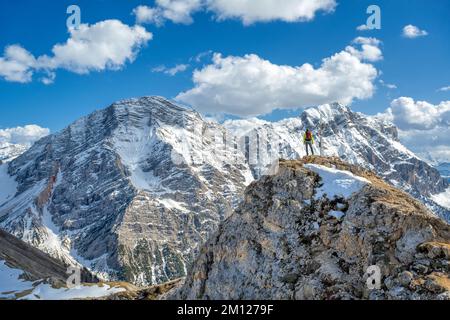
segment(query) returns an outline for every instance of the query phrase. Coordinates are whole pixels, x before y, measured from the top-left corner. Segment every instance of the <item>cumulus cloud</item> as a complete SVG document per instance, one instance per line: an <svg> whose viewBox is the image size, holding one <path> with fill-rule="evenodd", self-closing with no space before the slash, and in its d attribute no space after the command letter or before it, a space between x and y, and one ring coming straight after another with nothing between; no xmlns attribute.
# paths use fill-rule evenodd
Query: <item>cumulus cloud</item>
<svg viewBox="0 0 450 320"><path fill-rule="evenodd" d="M367 54L367 49L358 50L356 47L350 46L344 50L330 57L323 60L321 66L317 68L308 63L299 66L277 65L254 54L249 54L242 57L231 56L225 57L216 53L213 57L213 63L195 71L193 77L195 87L178 95L175 99L192 105L200 111L207 114L230 114L240 116L255 116L269 113L276 109L288 109L328 103L337 101L347 104L351 103L354 99L365 99L371 97L375 91L374 81L378 75L377 68L363 60L369 61L378 60L380 55ZM354 45L378 46L380 43L377 39L361 39L354 40Z"/></svg>
<svg viewBox="0 0 450 320"><path fill-rule="evenodd" d="M428 32L424 30L422 30L417 27L413 25L408 25L403 28L403 36L410 39L420 37L427 36L428 34Z"/></svg>
<svg viewBox="0 0 450 320"><path fill-rule="evenodd" d="M154 8L143 5L140 5L133 10L133 13L136 17L136 23L141 24L146 24L144 23L151 24L162 25L164 21L162 13L158 8Z"/></svg>
<svg viewBox="0 0 450 320"><path fill-rule="evenodd" d="M392 101L390 108L387 109L386 113L389 119L395 123L401 130L427 130L442 126L450 126L450 101L441 102L438 106L425 101L416 101L410 97L401 97Z"/></svg>
<svg viewBox="0 0 450 320"><path fill-rule="evenodd" d="M62 68L80 74L84 74L94 71L102 71L108 69L117 70L124 66L126 62L133 62L140 48L152 39L152 34L146 31L143 27L139 26L130 27L117 20L102 21L90 26L86 24L82 24L79 29L70 29L70 37L65 44L56 44L52 50L53 56L43 56L38 59L38 63L41 68L48 69L53 69Z"/></svg>
<svg viewBox="0 0 450 320"><path fill-rule="evenodd" d="M390 106L385 113L378 115L394 123L399 129L399 134L401 142L424 159L431 160L438 162L450 162L450 101L444 101L436 105L425 101L416 101L410 97L401 97L392 101Z"/></svg>
<svg viewBox="0 0 450 320"><path fill-rule="evenodd" d="M33 69L36 63L36 60L34 56L22 47L18 45L12 45L5 48L4 55L3 57L0 57L0 77L3 77L6 81L24 83L31 82L33 74Z"/></svg>
<svg viewBox="0 0 450 320"><path fill-rule="evenodd" d="M450 91L450 86L447 86L443 87L437 90L443 92Z"/></svg>
<svg viewBox="0 0 450 320"><path fill-rule="evenodd" d="M361 50L356 49L352 46L349 46L345 49L353 55L363 60L371 61L373 62L378 61L383 59L382 51L380 50L379 46L381 43L381 41L375 38L358 37L353 40L353 44L361 45Z"/></svg>
<svg viewBox="0 0 450 320"><path fill-rule="evenodd" d="M64 44L57 44L53 47L51 56L45 55L36 58L22 47L15 45L6 48L4 57L0 59L0 74L6 81L21 82L30 82L34 72L39 71L46 75L40 80L45 84L51 84L55 78L54 70L65 69L80 74L86 74L93 71L116 70L120 69L128 62L133 62L141 47L152 39L152 34L148 32L141 26L130 27L117 20L105 20L92 25L82 24L79 29L70 28L70 37Z"/></svg>
<svg viewBox="0 0 450 320"><path fill-rule="evenodd" d="M152 69L152 72L157 72L166 74L172 76L174 76L179 73L182 72L186 71L189 67L189 65L185 64L179 64L171 68L169 68L163 65L161 66L156 67Z"/></svg>
<svg viewBox="0 0 450 320"><path fill-rule="evenodd" d="M207 0L208 9L214 12L217 16L219 20L232 19L240 19L246 25L252 24L256 22L267 22L277 20L289 22L309 21L313 19L318 11L331 12L336 8L336 0L286 0L282 1L276 0L261 0L257 1L251 0Z"/></svg>
<svg viewBox="0 0 450 320"><path fill-rule="evenodd" d="M203 0L155 0L155 7L151 7L143 5L137 7L133 11L136 17L136 22L141 24L150 23L158 25L162 25L167 20L177 23L186 24L191 24L193 21L192 14L201 9L203 4Z"/></svg>
<svg viewBox="0 0 450 320"><path fill-rule="evenodd" d="M23 127L8 128L6 129L0 129L0 143L4 143L19 144L23 145L28 146L32 144L36 141L43 137L48 135L50 132L50 130L36 125L27 125Z"/></svg>
<svg viewBox="0 0 450 320"><path fill-rule="evenodd" d="M218 20L235 19L241 20L245 26L258 22L268 22L277 20L288 22L293 22L308 21L313 20L318 11L329 12L333 12L337 4L335 0L285 0L281 1L277 0L210 0L155 0L156 7L140 6L133 11L136 16L137 23L153 23L159 25L167 19L175 23L181 23L188 24L193 22L192 14L200 10L212 12L216 16Z"/></svg>

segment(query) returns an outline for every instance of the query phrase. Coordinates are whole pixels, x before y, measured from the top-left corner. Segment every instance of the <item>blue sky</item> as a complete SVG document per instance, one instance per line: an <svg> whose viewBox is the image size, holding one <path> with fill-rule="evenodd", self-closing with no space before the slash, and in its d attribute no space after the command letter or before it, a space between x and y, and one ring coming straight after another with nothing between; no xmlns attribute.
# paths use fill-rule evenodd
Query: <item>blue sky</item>
<svg viewBox="0 0 450 320"><path fill-rule="evenodd" d="M369 63L383 73L371 82L377 87L369 99L354 99L353 109L369 114L384 112L394 99L403 96L425 101L436 106L442 101L449 100L450 91L437 91L449 85L450 25L448 21L450 2L443 0L430 1L420 0L373 1L355 0L337 0L337 6L333 13L318 11L311 22L286 22L279 19L271 22L256 22L247 26L238 19L216 20L214 13L202 11L192 14L192 24L174 23L168 19L162 27L149 23L142 25L154 38L138 51L134 61L125 63L119 70L92 71L82 75L60 68L54 70L56 77L52 84L44 85L39 79L42 75L36 72L31 82L23 83L13 82L0 78L0 129L31 124L50 128L53 132L61 129L78 118L121 99L149 95L159 95L171 98L194 87L192 72L212 63L210 54L197 63L193 58L203 52L217 52L224 56L242 57L249 53L276 65L300 66L307 62L319 69L322 60L344 50L357 37L375 37L382 42L379 47L383 55L383 60ZM139 5L155 6L153 1L117 0L112 1L102 0L57 1L51 0L32 1L18 0L0 2L0 51L10 45L18 44L36 57L50 54L54 44L66 42L69 36L66 26L66 8L71 4L76 4L82 9L82 22L91 25L104 20L117 19L129 26L134 26L136 18L131 12ZM366 9L371 3L381 6L382 30L357 31L356 27L364 23L367 18ZM427 31L427 36L412 39L401 36L403 27L410 24ZM155 67L163 66L169 68L182 64L190 65L185 72L180 72L173 76L160 72L151 72ZM294 115L299 111L276 111L262 117L272 120ZM398 89L390 89L379 83L380 79L389 84L395 84Z"/></svg>

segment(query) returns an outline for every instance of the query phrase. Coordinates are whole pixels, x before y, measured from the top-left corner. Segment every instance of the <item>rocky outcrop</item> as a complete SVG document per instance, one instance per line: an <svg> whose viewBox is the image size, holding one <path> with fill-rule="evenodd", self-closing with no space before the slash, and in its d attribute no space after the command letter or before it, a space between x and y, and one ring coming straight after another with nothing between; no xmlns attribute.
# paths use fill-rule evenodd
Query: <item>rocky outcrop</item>
<svg viewBox="0 0 450 320"><path fill-rule="evenodd" d="M125 287L126 289L125 291L104 297L100 300L163 300L166 295L180 287L183 282L183 279L176 279L171 281L164 283L143 288L134 287L129 285Z"/></svg>
<svg viewBox="0 0 450 320"><path fill-rule="evenodd" d="M250 185L246 191L244 201L233 214L220 225L218 230L203 247L182 288L171 294L169 298L176 299L450 299L449 266L450 225L434 215L423 205L405 193L389 185L372 173L356 166L349 165L337 159L313 157L297 161L281 161L279 171L274 176L265 176ZM377 266L381 272L379 289L367 285L370 276L367 272L370 266ZM356 191L349 195L346 190Z"/></svg>

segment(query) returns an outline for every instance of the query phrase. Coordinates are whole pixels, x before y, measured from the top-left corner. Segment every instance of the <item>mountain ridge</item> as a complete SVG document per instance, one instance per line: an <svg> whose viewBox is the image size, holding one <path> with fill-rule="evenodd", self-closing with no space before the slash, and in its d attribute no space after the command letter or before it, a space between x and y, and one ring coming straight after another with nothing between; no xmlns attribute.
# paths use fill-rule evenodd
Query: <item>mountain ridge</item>
<svg viewBox="0 0 450 320"><path fill-rule="evenodd" d="M279 170L254 182L247 188L243 202L230 217L223 221L214 235L203 246L183 285L166 294L165 299L236 300L272 299L289 300L318 300L393 299L397 300L450 299L450 285L448 260L450 256L450 225L434 215L422 204L404 192L392 187L374 174L358 166L348 164L337 158L309 157L299 160L281 160ZM368 286L368 267L376 267L380 272L379 287L373 288Z"/></svg>
<svg viewBox="0 0 450 320"><path fill-rule="evenodd" d="M300 117L252 127L245 133L239 121L220 124L204 120L199 113L176 105L161 97L144 97L139 99L122 100L78 120L59 133L42 138L23 154L4 166L11 180L11 186L17 185L0 204L0 226L23 240L68 263L82 265L89 268L101 278L126 280L142 286L160 283L185 276L201 244L215 231L220 221L228 217L240 202L246 186L264 174L280 158L299 158L305 155L299 132L306 126L318 126L321 113L329 125L324 132L324 149L380 173L387 173L385 179L398 180L399 186L412 192L419 190L425 198L430 192L445 189L445 184L436 171L418 159L398 142L394 126L352 112L347 106L329 105L307 110ZM354 133L358 143L346 141L346 132ZM399 162L391 173L390 160ZM345 142L336 141L335 136Z"/></svg>

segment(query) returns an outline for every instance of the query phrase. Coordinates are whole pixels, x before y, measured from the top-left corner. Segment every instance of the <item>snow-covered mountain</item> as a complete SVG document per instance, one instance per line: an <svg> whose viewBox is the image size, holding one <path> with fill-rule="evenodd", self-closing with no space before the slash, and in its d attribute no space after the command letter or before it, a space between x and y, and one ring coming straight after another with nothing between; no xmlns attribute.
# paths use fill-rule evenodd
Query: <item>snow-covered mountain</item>
<svg viewBox="0 0 450 320"><path fill-rule="evenodd" d="M225 131L219 125L205 122L198 113L180 108L161 98L154 97L120 102L77 121L60 133L43 138L19 158L1 167L3 191L0 203L0 226L25 241L66 262L85 265L105 278L120 279L143 285L162 282L185 275L197 248L230 212L252 177L240 154L235 155L239 160L234 164L219 160L232 157L215 145L214 153L210 151L211 140L201 136L202 130ZM203 159L190 165L180 160L184 157ZM190 141L191 149L186 153L184 141Z"/></svg>
<svg viewBox="0 0 450 320"><path fill-rule="evenodd" d="M0 162L7 162L11 161L19 156L27 150L30 146L26 145L18 144L14 144L6 142L0 142Z"/></svg>
<svg viewBox="0 0 450 320"><path fill-rule="evenodd" d="M449 184L440 177L438 171L419 159L399 143L395 127L391 124L353 112L348 108L337 104L308 109L299 117L274 123L252 120L227 121L224 125L206 121L195 111L179 107L161 97L147 97L118 102L77 121L59 133L42 138L23 154L9 163L0 166L0 227L38 248L68 263L84 265L105 279L121 279L141 285L159 283L185 275L199 247L238 204L245 188L254 178L258 178L280 158L299 158L305 154L300 135L306 127L316 128L322 120L323 151L326 156L337 155L349 162L374 170L389 182L434 205L443 216L447 212L432 201L431 195L444 192Z"/></svg>
<svg viewBox="0 0 450 320"><path fill-rule="evenodd" d="M430 196L445 192L449 185L440 175L438 171L419 158L399 142L397 128L392 124L376 117L370 117L353 111L348 107L338 104L327 105L306 109L300 117L287 119L277 122L266 122L258 119L248 120L234 120L225 122L224 126L240 138L245 137L254 143L250 143L255 149L253 153L258 159L250 159L252 172L257 176L267 164L267 159L272 159L268 154L276 154L285 159L297 159L307 154L300 135L308 128L316 131L316 154L319 153L320 135L322 139L322 156L336 156L350 163L358 165L373 171L395 186L404 190L425 203L434 211L445 218L450 219L450 208L444 208L435 203Z"/></svg>

